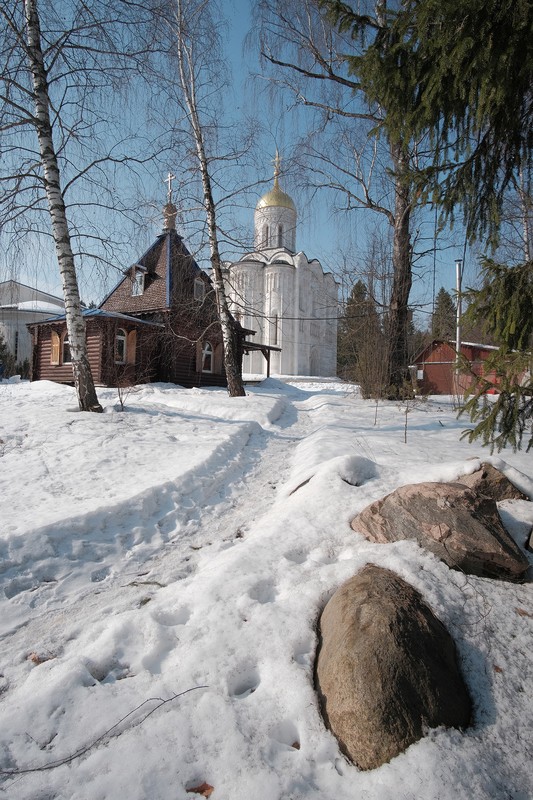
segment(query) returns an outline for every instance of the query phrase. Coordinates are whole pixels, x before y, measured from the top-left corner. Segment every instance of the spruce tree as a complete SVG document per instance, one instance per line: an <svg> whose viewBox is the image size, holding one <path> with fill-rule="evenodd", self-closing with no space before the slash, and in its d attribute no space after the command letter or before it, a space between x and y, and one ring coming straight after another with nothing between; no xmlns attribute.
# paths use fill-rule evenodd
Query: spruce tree
<svg viewBox="0 0 533 800"><path fill-rule="evenodd" d="M487 238L496 243L505 191L520 171L531 167L533 147L533 61L531 46L533 31L533 4L528 0L408 0L386 10L389 24L380 31L361 65L361 80L367 96L387 106L390 134L419 140L429 133L432 150L430 163L413 176L418 182L422 195L431 198L451 219L461 207L469 237ZM338 13L348 17L348 4L335 0ZM390 58L382 59L383 51L390 53Z"/></svg>
<svg viewBox="0 0 533 800"><path fill-rule="evenodd" d="M7 344L1 332L0 333L0 378L7 378L14 374L15 366L15 359L8 349Z"/></svg>
<svg viewBox="0 0 533 800"><path fill-rule="evenodd" d="M431 328L431 334L434 339L447 340L454 338L456 326L456 306L449 292L441 287L436 298L434 311L432 315Z"/></svg>
<svg viewBox="0 0 533 800"><path fill-rule="evenodd" d="M376 304L369 295L365 283L359 279L354 285L345 306L344 313L339 321L338 338L338 367L339 375L347 380L357 382L360 386L363 397L379 397L383 390L386 372L386 344Z"/></svg>
<svg viewBox="0 0 533 800"><path fill-rule="evenodd" d="M461 413L467 413L476 426L463 434L471 441L480 439L482 443L498 450L509 444L514 450L520 449L524 440L528 451L533 444L533 261L509 268L486 258L483 265L485 281L482 289L468 292L471 302L466 316L474 323L482 321L487 329L501 344L498 350L484 364L484 376L476 378L466 397L466 402ZM496 391L495 399L486 393Z"/></svg>

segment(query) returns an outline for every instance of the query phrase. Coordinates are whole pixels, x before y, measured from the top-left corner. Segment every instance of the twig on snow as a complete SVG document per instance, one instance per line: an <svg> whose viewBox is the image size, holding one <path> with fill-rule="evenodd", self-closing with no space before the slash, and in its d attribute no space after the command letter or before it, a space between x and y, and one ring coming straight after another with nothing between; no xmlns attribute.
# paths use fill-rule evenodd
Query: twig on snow
<svg viewBox="0 0 533 800"><path fill-rule="evenodd" d="M135 727L145 722L148 717L165 705L185 695L190 692L208 688L207 686L196 686L179 693L173 695L166 699L157 697L149 698L142 703L127 714L111 727L91 742L65 757L37 767L32 767L8 770L0 769L0 775L8 777L13 777L36 772L48 771L69 763L84 755L106 739L115 736L121 735L126 729L117 731L117 729L133 715L148 704L156 701L157 705L149 710L138 720L130 724L129 727Z"/></svg>

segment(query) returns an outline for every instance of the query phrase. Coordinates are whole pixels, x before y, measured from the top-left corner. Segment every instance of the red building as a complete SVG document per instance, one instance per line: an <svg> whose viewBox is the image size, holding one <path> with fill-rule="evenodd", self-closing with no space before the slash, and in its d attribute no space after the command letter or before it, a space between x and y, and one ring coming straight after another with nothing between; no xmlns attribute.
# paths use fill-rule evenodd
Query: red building
<svg viewBox="0 0 533 800"><path fill-rule="evenodd" d="M420 394L439 394L444 395L463 394L472 384L478 376L483 376L497 384L498 380L495 372L485 372L485 363L488 357L499 349L494 346L464 342L460 345L460 354L468 362L469 368L457 370L457 357L455 342L434 340L425 347L415 359L411 369L417 390Z"/></svg>

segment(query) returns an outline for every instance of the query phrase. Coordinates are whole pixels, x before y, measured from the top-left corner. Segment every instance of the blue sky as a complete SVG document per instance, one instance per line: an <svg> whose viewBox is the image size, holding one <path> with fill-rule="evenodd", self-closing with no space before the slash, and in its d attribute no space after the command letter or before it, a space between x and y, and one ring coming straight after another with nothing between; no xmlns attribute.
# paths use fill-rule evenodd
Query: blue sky
<svg viewBox="0 0 533 800"><path fill-rule="evenodd" d="M363 210L353 211L350 215L335 213L330 199L316 195L310 200L301 201L289 175L281 178L282 187L296 199L298 211L297 247L304 250L309 257L318 258L326 268L338 269L342 252L355 253L366 246L368 233L375 223L375 213ZM423 259L415 269L412 300L426 312L431 310L434 283L436 293L442 285L452 293L455 287L455 260L464 256L464 231L458 223L454 231L448 231L439 238L439 251ZM259 81L245 77L258 70L258 61L250 52L243 52L243 43L251 25L251 0L223 0L222 5L229 19L227 51L231 63L236 90L241 92L241 102L244 107L252 101L253 85ZM268 177L275 148L279 147L283 157L290 158L290 149L301 131L302 115L297 120L295 111L288 112L282 120L271 114L267 105L261 118L268 129L264 137L264 173L257 178ZM467 251L465 261L465 284L476 282L477 260ZM434 230L434 214L428 213L421 228L421 236L432 238ZM248 213L249 226L253 226L253 208ZM425 315L419 315L421 325ZM243 221L247 217L243 211ZM420 247L426 249L426 243Z"/></svg>
<svg viewBox="0 0 533 800"><path fill-rule="evenodd" d="M223 37L226 54L233 76L231 114L235 120L242 114L254 114L261 134L259 147L248 175L249 182L262 181L242 202L236 217L252 236L254 204L267 188L273 170L272 161L277 147L288 164L294 146L305 122L305 116L293 109L281 113L270 106L265 93L258 92L257 87L263 88L261 79L249 76L259 71L258 58L249 50L244 52L243 44L251 24L251 0L223 0L221 7L227 19L227 27ZM343 214L335 213L331 195L316 193L311 198L302 196L289 173L281 176L282 188L294 197L298 210L297 248L304 250L309 258L319 258L324 268L337 272L345 258L357 266L375 220L373 213L361 210ZM144 210L145 220L142 231L131 239L131 248L124 251L123 261L116 266L123 270L133 263L161 230L161 208L166 199L164 179L168 170L179 171L179 153L176 157L145 175L144 187L147 202ZM428 256L416 270L412 298L414 303L425 304L425 311L431 310L433 283L437 292L441 285L451 290L455 283L455 259L463 255L463 243L460 229L454 235L447 234L446 249L438 252L434 261L432 255ZM54 293L62 294L53 252L46 241L40 240L19 264L20 278ZM98 302L119 277L119 270L110 270L105 286L95 271L80 275L83 300ZM432 238L432 216L429 215L422 226L423 235ZM187 241L194 239L193 227L185 221L181 232ZM11 276L0 273L0 280Z"/></svg>

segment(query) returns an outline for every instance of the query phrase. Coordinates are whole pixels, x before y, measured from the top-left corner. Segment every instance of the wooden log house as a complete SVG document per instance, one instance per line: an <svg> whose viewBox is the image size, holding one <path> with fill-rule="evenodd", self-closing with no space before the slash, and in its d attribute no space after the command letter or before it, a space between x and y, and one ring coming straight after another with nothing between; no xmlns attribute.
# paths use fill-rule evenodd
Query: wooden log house
<svg viewBox="0 0 533 800"><path fill-rule="evenodd" d="M186 386L227 386L223 363L223 349L221 328L218 319L214 288L208 275L202 271L175 229L176 207L169 201L164 208L164 230L140 259L131 266L98 308L84 310L89 360L95 385L118 386L155 381L171 382ZM33 347L32 380L42 379L72 384L73 377L65 315L28 326L32 335ZM238 326L243 353L247 348L244 336L254 333ZM271 348L261 345L269 358Z"/></svg>

